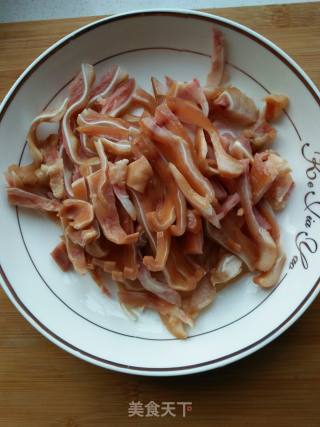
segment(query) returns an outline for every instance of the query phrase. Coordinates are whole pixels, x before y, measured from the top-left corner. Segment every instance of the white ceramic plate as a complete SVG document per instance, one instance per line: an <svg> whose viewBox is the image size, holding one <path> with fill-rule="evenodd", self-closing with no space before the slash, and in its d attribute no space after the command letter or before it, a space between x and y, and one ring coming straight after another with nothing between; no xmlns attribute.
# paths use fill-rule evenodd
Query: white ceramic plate
<svg viewBox="0 0 320 427"><path fill-rule="evenodd" d="M317 183L320 179L319 126L320 119L319 92L299 66L275 45L251 30L226 19L197 12L161 10L118 15L95 22L67 36L47 50L30 65L13 86L2 103L0 117L0 172L4 171L10 163L29 162L25 139L30 122L42 109L59 101L67 84L78 71L82 62L95 63L98 73L111 63L116 63L124 67L144 87L150 87L149 79L151 75L162 78L165 74L183 81L196 77L203 82L210 66L211 34L213 24L223 31L228 47L228 69L232 82L249 94L260 104L268 91L288 94L291 101L289 110L277 127L279 133L275 147L292 165L296 186L286 210L279 215L283 246L288 258L279 285L268 292L256 287L248 276L220 292L213 306L199 318L188 339L181 341L170 336L155 313L145 312L136 323L127 318L120 308L116 299L111 300L104 296L89 277L80 277L75 273L62 273L48 254L58 241L60 230L58 226L36 213L10 207L6 202L5 181L1 175L0 255L2 286L10 299L26 319L47 338L65 350L85 360L106 368L129 373L151 375L178 375L203 371L233 362L257 350L275 338L292 324L309 305L318 293L319 261L318 248L320 232L320 202Z"/></svg>

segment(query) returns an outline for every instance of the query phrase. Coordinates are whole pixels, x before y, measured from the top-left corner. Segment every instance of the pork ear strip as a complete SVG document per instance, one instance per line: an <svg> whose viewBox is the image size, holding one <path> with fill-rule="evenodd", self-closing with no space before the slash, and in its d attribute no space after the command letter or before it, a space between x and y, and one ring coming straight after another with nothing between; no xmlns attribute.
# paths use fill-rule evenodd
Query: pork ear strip
<svg viewBox="0 0 320 427"><path fill-rule="evenodd" d="M250 94L226 81L225 68L226 49L222 32L214 27L212 35L212 56L206 86L195 77L186 82L178 77L163 76L162 81L151 76L152 91L138 85L133 77L116 65L110 65L104 70L97 67L98 79L91 64L82 64L80 71L69 86L67 98L51 111L44 111L32 121L27 138L32 164L9 165L6 173L8 202L12 205L31 209L60 220L62 232L61 241L50 254L62 271L73 269L80 275L89 273L102 292L112 298L108 285L110 279L117 283L119 303L131 317L145 309L157 312L168 331L178 338L186 338L194 322L203 311L211 307L222 288L236 281L247 271L252 272L253 283L263 288L271 288L279 282L286 258L281 244L276 212L285 208L294 185L289 163L270 147L278 134L273 124L288 106L288 97L271 93L264 98L260 112ZM40 136L48 130L52 131L46 138Z"/></svg>

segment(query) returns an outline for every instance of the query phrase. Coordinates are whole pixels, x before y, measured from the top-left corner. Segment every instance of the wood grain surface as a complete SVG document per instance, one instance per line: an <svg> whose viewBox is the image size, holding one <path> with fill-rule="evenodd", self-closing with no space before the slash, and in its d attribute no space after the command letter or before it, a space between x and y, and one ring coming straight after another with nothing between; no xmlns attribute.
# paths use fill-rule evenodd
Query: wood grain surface
<svg viewBox="0 0 320 427"><path fill-rule="evenodd" d="M277 340L258 352L239 362L221 369L197 375L174 378L150 378L130 376L101 369L77 359L61 350L46 340L23 319L0 290L0 427L75 426L127 426L176 425L199 426L233 426L320 427L320 298L316 300L299 321ZM264 35L280 46L300 64L319 87L320 83L320 2L311 4L210 10L210 12L241 22ZM86 18L4 24L0 24L0 97L1 99L24 68L46 48L69 32L97 18ZM185 418L181 416L158 418L128 418L128 403L133 400L147 403L151 401L192 401L193 409Z"/></svg>

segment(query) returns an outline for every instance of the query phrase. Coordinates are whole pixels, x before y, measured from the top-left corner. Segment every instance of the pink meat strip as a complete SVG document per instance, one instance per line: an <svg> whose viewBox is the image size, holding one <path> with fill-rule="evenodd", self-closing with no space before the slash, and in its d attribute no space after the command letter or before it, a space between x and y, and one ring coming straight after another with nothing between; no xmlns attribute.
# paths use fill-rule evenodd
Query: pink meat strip
<svg viewBox="0 0 320 427"><path fill-rule="evenodd" d="M72 125L72 120L76 114L83 110L86 106L88 102L90 95L90 91L95 78L94 70L92 66L88 64L82 64L82 92L80 97L75 99L75 100L68 108L64 115L62 120L62 124L63 142L67 153L71 160L76 164L81 164L82 160L79 156L78 150L80 144L79 139L74 132Z"/></svg>
<svg viewBox="0 0 320 427"><path fill-rule="evenodd" d="M112 116L115 116L128 107L132 99L135 87L135 79L129 79L126 81L121 83L110 96L105 99L99 101L101 108L101 114L107 113Z"/></svg>
<svg viewBox="0 0 320 427"><path fill-rule="evenodd" d="M249 232L259 247L259 258L256 265L257 269L264 272L270 270L276 261L277 253L277 247L269 232L259 225L253 210L252 200L252 196L248 174L246 172L239 180L239 191L241 203Z"/></svg>
<svg viewBox="0 0 320 427"><path fill-rule="evenodd" d="M60 217L66 217L70 222L70 224L74 229L79 230L87 227L93 222L94 218L94 214L92 205L86 201L82 200L70 199L65 199L62 203L59 213Z"/></svg>
<svg viewBox="0 0 320 427"><path fill-rule="evenodd" d="M139 233L127 234L123 229L120 224L119 216L117 210L114 193L111 184L107 181L105 181L102 194L98 194L100 177L101 171L87 177L90 192L90 196L94 209L95 214L102 229L103 233L108 240L119 245L124 245L136 242L139 236Z"/></svg>
<svg viewBox="0 0 320 427"><path fill-rule="evenodd" d="M62 226L64 233L64 239L68 256L68 257L76 272L82 275L86 274L88 270L88 266L86 257L84 249L79 245L75 243L70 239L66 230L68 226L68 221L64 218L60 218Z"/></svg>
<svg viewBox="0 0 320 427"><path fill-rule="evenodd" d="M33 209L37 209L50 212L58 212L60 208L60 202L54 199L50 199L27 191L17 188L10 187L6 189L9 203L16 206L29 208Z"/></svg>
<svg viewBox="0 0 320 427"><path fill-rule="evenodd" d="M222 113L225 118L238 124L245 125L249 125L255 123L258 117L258 111L256 106L253 100L247 96L236 87L231 86L226 88L214 102L214 107L218 109Z"/></svg>
<svg viewBox="0 0 320 427"><path fill-rule="evenodd" d="M127 73L123 72L119 66L112 65L108 71L102 76L100 80L91 90L90 95L90 99L88 104L90 105L95 103L101 98L107 97L112 92L116 85L127 78Z"/></svg>
<svg viewBox="0 0 320 427"><path fill-rule="evenodd" d="M130 199L128 192L127 193L126 183L128 171L128 166L127 168L128 161L127 159L123 159L113 163L109 162L108 174L114 193L117 198L132 220L136 220L136 213L135 208L133 204Z"/></svg>
<svg viewBox="0 0 320 427"><path fill-rule="evenodd" d="M207 77L207 85L211 88L215 88L221 84L223 77L225 62L225 53L224 42L222 32L217 29L213 29L212 38L212 44L213 48L212 51L211 64L211 68L210 72Z"/></svg>
<svg viewBox="0 0 320 427"><path fill-rule="evenodd" d="M150 292L162 299L168 302L168 303L180 306L181 304L181 298L178 292L172 289L166 284L152 277L151 274L145 267L141 266L140 269L138 279L139 277L140 282L145 289Z"/></svg>
<svg viewBox="0 0 320 427"><path fill-rule="evenodd" d="M54 260L63 272L65 272L69 271L71 267L71 263L68 257L66 246L64 242L62 240L55 248L51 253L51 255Z"/></svg>

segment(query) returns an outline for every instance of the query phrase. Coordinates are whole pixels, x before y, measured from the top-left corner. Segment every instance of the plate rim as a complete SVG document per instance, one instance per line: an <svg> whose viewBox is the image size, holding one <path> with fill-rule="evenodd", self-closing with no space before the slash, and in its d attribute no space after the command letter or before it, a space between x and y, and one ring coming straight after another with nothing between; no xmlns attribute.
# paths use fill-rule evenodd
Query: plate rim
<svg viewBox="0 0 320 427"><path fill-rule="evenodd" d="M150 368L125 365L100 358L75 347L51 331L35 317L19 298L0 264L0 283L7 296L20 313L35 329L57 346L79 358L96 365L119 372L150 376L165 376L184 375L201 372L223 366L245 357L260 349L275 339L291 326L304 312L314 300L320 291L320 277L303 300L284 321L273 330L259 340L236 352L211 361L179 367L167 368ZM320 105L320 93L315 84L300 66L287 54L280 48L268 39L255 31L233 20L209 13L177 8L155 8L153 9L132 11L102 18L85 25L68 34L53 44L43 52L27 67L10 88L0 105L0 123L20 87L35 70L53 53L63 46L71 39L108 23L132 17L161 15L178 16L185 18L192 17L219 24L241 33L249 37L274 54L287 65L302 82L311 94L316 102Z"/></svg>

